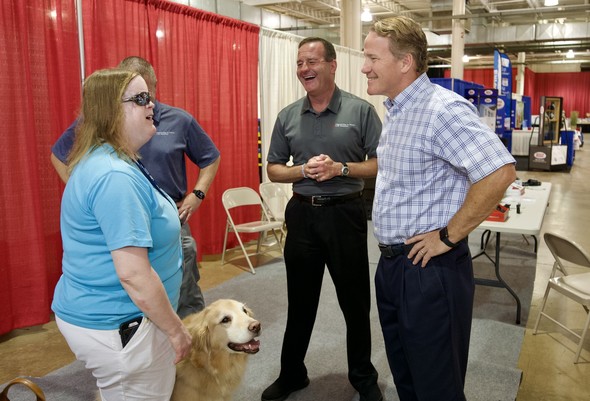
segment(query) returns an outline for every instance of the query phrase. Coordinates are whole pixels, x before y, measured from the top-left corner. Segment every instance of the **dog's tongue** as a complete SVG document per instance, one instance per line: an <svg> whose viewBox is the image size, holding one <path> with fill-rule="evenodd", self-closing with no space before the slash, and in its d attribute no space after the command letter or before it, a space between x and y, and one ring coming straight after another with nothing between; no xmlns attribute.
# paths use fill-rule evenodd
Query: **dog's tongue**
<svg viewBox="0 0 590 401"><path fill-rule="evenodd" d="M245 344L244 345L244 346L246 350L245 352L252 353L256 353L259 351L260 347L260 341L256 339L254 339L249 342Z"/></svg>
<svg viewBox="0 0 590 401"><path fill-rule="evenodd" d="M254 339L246 343L240 344L236 344L234 343L230 344L230 348L231 348L236 351L239 351L251 354L257 353L259 351L260 347L260 341L256 339Z"/></svg>

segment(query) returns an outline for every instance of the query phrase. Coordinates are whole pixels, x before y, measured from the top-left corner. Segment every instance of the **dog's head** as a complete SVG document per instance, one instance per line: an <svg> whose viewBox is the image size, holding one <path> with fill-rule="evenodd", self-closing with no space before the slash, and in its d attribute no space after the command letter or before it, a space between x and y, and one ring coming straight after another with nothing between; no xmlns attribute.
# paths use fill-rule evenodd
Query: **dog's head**
<svg viewBox="0 0 590 401"><path fill-rule="evenodd" d="M212 303L200 312L185 319L185 324L192 336L194 346L207 350L220 350L225 348L230 352L237 353L256 354L260 348L260 343L257 339L261 331L261 324L254 319L252 311L242 303L231 299L221 299Z"/></svg>

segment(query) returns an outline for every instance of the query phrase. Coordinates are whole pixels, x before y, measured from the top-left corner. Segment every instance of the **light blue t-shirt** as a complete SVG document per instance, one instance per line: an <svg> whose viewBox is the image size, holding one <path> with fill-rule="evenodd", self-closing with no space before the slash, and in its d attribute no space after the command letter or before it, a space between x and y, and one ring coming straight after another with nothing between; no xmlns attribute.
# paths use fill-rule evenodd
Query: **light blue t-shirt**
<svg viewBox="0 0 590 401"><path fill-rule="evenodd" d="M174 310L177 306L182 275L182 256L178 213L173 201L155 188L134 163L121 160L110 145L104 145L89 153L74 169L64 191L61 207L61 230L63 246L62 275L56 286L52 308L59 318L71 324L92 329L117 329L120 323L142 314L123 288L116 273L112 258L111 251L130 246L147 248L150 262L162 281Z"/></svg>

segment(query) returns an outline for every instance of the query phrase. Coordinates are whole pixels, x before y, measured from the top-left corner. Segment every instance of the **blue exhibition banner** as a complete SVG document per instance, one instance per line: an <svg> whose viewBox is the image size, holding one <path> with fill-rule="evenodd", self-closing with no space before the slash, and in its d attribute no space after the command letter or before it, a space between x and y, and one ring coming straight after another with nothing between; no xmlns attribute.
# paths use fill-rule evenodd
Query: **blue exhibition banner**
<svg viewBox="0 0 590 401"><path fill-rule="evenodd" d="M496 50L494 50L494 86L498 91L498 109L496 125L496 131L498 135L503 136L505 130L510 130L511 103L512 93L512 72L511 61L507 55Z"/></svg>

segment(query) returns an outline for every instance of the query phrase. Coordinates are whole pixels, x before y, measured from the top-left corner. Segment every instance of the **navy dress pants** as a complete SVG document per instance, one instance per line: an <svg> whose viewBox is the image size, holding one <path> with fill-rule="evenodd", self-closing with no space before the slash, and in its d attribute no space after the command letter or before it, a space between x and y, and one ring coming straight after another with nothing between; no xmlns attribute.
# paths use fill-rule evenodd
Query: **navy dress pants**
<svg viewBox="0 0 590 401"><path fill-rule="evenodd" d="M287 232L284 254L286 266L288 297L288 314L281 355L281 379L293 383L299 383L308 375L304 361L316 317L325 267L327 267L335 287L339 304L345 319L349 379L354 388L362 394L376 385L378 375L371 362L370 305L370 283L367 244L367 219L363 201L360 197L339 204L317 207L293 197L289 202L285 212Z"/></svg>
<svg viewBox="0 0 590 401"><path fill-rule="evenodd" d="M413 264L404 254L390 258L381 256L375 277L377 305L389 363L400 401L443 401L466 400L463 389L467 365L475 284L470 252L466 241L461 241L459 245L448 252L431 259L425 268Z"/></svg>

